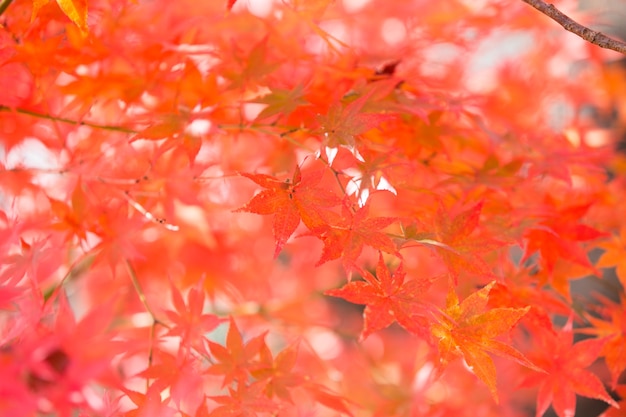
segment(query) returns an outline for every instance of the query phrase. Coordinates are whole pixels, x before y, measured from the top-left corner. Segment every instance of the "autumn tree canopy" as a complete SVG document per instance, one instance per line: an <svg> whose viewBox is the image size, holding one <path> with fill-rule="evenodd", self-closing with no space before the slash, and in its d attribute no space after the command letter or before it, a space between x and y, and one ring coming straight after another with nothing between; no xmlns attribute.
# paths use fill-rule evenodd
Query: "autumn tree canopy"
<svg viewBox="0 0 626 417"><path fill-rule="evenodd" d="M624 416L626 384L626 159L616 151L616 139L598 124L599 116L618 111L625 80L606 70L610 57L597 46L571 35L523 1L254 0L1 0L0 5L0 416L84 417L364 416L543 416L551 407L558 417L589 415L575 409L583 397L602 401L606 417ZM568 1L555 4L577 17Z"/></svg>

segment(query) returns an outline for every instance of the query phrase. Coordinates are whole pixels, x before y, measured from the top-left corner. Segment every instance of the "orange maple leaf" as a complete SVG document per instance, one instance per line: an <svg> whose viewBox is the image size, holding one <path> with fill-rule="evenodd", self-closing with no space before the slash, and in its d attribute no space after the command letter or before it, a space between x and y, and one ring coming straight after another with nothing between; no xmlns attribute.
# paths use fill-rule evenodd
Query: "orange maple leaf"
<svg viewBox="0 0 626 417"><path fill-rule="evenodd" d="M292 371L297 358L299 343L297 342L290 345L273 357L272 353L265 343L260 352L261 362L257 369L251 371L252 376L258 380L266 383L264 390L265 395L270 399L274 396L293 404L293 401L290 392L292 388L302 385L305 381L305 377Z"/></svg>
<svg viewBox="0 0 626 417"><path fill-rule="evenodd" d="M281 181L271 176L263 174L241 174L265 188L265 189L255 196L246 204L234 212L243 211L265 215L274 214L273 230L276 241L275 258L279 254L286 242L296 229L301 220L309 229L317 229L326 223L325 219L329 208L340 203L339 198L331 191L317 186L321 180L323 172L319 170L308 172L303 176L298 165L294 173L292 181Z"/></svg>
<svg viewBox="0 0 626 417"><path fill-rule="evenodd" d="M498 402L498 397L496 385L496 369L489 353L511 359L525 366L535 370L542 370L531 362L520 352L509 345L495 339L495 337L508 331L529 311L530 307L522 308L498 308L487 310L490 289L495 285L495 280L467 297L461 303L453 289L448 294L446 308L441 317L439 322L431 327L432 335L439 340L438 344L441 366L445 365L458 356L462 356L475 375L487 385L494 399Z"/></svg>
<svg viewBox="0 0 626 417"><path fill-rule="evenodd" d="M619 280L624 288L626 288L626 227L622 227L619 236L613 236L609 241L601 243L598 247L604 249L605 251L598 260L596 267L602 268L611 267L616 267L615 271Z"/></svg>
<svg viewBox="0 0 626 417"><path fill-rule="evenodd" d="M209 341L207 342L211 353L216 361L206 372L210 374L224 375L224 379L222 387L229 385L232 381L237 381L239 385L243 384L249 377L254 365L252 361L260 352L265 343L264 341L265 333L253 338L244 344L242 336L233 319L231 318L225 346Z"/></svg>
<svg viewBox="0 0 626 417"><path fill-rule="evenodd" d="M87 0L55 0L63 12L80 30L84 36L88 34L87 15ZM50 2L50 0L33 0L33 4L32 19L34 19L41 8Z"/></svg>
<svg viewBox="0 0 626 417"><path fill-rule="evenodd" d="M211 417L257 416L257 413L270 413L275 415L278 408L277 404L262 395L262 391L264 388L264 381L257 381L250 384L246 384L242 382L238 384L236 389L228 387L228 395L208 396L211 400L219 404L210 414Z"/></svg>
<svg viewBox="0 0 626 417"><path fill-rule="evenodd" d="M380 253L375 276L366 271L360 271L365 281L352 281L339 289L330 290L325 292L326 295L342 298L353 303L366 305L364 312L364 326L360 339L363 340L371 334L383 329L396 322L410 332L419 335L424 335L428 327L424 316L419 314L425 311L420 300L432 283L432 279L418 279L405 282L405 274L401 264L391 276Z"/></svg>
<svg viewBox="0 0 626 417"><path fill-rule="evenodd" d="M123 415L126 417L141 417L145 416L166 417L172 417L176 415L176 410L170 406L170 398L163 399L161 395L162 391L167 388L165 381L158 380L148 387L146 394L124 388L121 389L137 407L137 408L128 411Z"/></svg>

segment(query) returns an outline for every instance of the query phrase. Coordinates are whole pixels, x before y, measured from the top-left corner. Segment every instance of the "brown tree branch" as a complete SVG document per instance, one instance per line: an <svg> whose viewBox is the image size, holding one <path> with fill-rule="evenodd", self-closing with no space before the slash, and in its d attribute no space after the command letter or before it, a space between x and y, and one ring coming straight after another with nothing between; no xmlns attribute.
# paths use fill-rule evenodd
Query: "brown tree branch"
<svg viewBox="0 0 626 417"><path fill-rule="evenodd" d="M14 0L1 0L0 3L0 14L1 16L12 2Z"/></svg>
<svg viewBox="0 0 626 417"><path fill-rule="evenodd" d="M561 25L566 30L575 34L585 40L600 47L616 51L626 55L626 43L613 39L600 32L588 28L578 23L560 11L552 4L547 3L542 0L522 0Z"/></svg>

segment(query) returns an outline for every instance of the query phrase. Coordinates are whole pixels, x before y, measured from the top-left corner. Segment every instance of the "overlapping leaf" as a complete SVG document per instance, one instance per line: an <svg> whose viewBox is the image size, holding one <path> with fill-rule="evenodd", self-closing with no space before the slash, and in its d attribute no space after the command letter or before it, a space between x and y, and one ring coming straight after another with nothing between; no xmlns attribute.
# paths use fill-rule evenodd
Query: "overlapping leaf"
<svg viewBox="0 0 626 417"><path fill-rule="evenodd" d="M182 345L191 345L198 348L201 337L215 328L223 321L213 314L203 314L205 299L205 294L200 284L189 290L186 303L177 287L170 281L170 287L175 310L166 310L167 317L172 321L172 326L167 334L180 337Z"/></svg>
<svg viewBox="0 0 626 417"><path fill-rule="evenodd" d="M616 303L604 297L597 296L600 300L603 306L599 309L601 314L601 318L597 318L589 315L586 319L594 326L588 328L580 329L581 333L589 334L601 338L606 338L606 343L603 348L602 353L611 374L611 386L616 387L621 374L626 370L626 295L621 294L620 299L620 303Z"/></svg>
<svg viewBox="0 0 626 417"><path fill-rule="evenodd" d="M416 228L406 228L404 237L435 249L447 267L449 272L456 282L461 272L488 276L492 276L492 272L484 258L484 254L502 246L503 243L492 238L476 233L478 227L483 204L479 203L472 207L453 216L448 213L443 207L439 207L434 225L434 233L419 233Z"/></svg>
<svg viewBox="0 0 626 417"><path fill-rule="evenodd" d="M533 338L537 343L537 349L528 356L546 372L531 375L523 381L522 386L540 385L537 400L536 416L541 417L551 404L559 417L567 417L575 415L576 401L576 394L601 400L617 408L619 406L606 391L600 379L593 373L585 369L593 363L601 353L607 341L606 339L587 339L573 344L573 334L570 323L560 332L538 331L533 334Z"/></svg>
<svg viewBox="0 0 626 417"><path fill-rule="evenodd" d="M392 116L387 114L363 112L363 108L371 97L373 90L345 106L340 103L336 103L329 109L327 114L319 117L322 132L326 139L325 145L329 147L345 146L351 149L355 144L355 137L372 129L378 126L385 121L390 119Z"/></svg>
<svg viewBox="0 0 626 417"><path fill-rule="evenodd" d="M303 89L300 84L291 90L285 89L274 89L268 94L254 100L252 101L254 102L268 105L259 114L256 119L257 120L265 119L277 115L288 115L300 106L305 105L307 102L303 98Z"/></svg>
<svg viewBox="0 0 626 417"><path fill-rule="evenodd" d="M526 242L525 254L523 260L528 259L533 253L538 252L541 256L541 262L549 274L553 271L558 259L564 259L587 268L592 272L596 271L588 259L586 251L578 243L588 241L607 235L606 234L580 222L581 219L589 209L589 204L560 208L554 207L555 203L551 199L547 199L546 204L553 211L534 228L528 229L524 235Z"/></svg>
<svg viewBox="0 0 626 417"><path fill-rule="evenodd" d="M623 287L626 288L626 227L622 227L619 236L612 236L609 240L598 245L601 248L605 250L605 251L598 260L596 266L600 268L615 267L615 271Z"/></svg>
<svg viewBox="0 0 626 417"><path fill-rule="evenodd" d="M328 291L324 294L342 298L352 303L365 305L364 315L364 325L360 340L367 338L370 334L383 329L396 322L410 332L417 335L425 335L428 329L423 306L421 300L432 283L432 279L422 278L405 282L405 273L402 268L402 263L391 275L385 264L382 254L380 254L375 276L366 271L361 271L364 281L352 281L339 289Z"/></svg>
<svg viewBox="0 0 626 417"><path fill-rule="evenodd" d="M87 0L55 0L65 15L75 24L76 24L84 35L88 34L87 15ZM32 18L34 19L41 8L50 2L50 0L33 0L33 11Z"/></svg>
<svg viewBox="0 0 626 417"><path fill-rule="evenodd" d="M319 227L313 230L316 235L322 239L324 246L318 265L322 264L328 261L341 258L347 272L355 269L356 261L365 245L390 254L398 254L396 247L392 240L382 230L398 220L392 217L369 217L369 202L355 211L354 214L345 204L342 208L342 217L338 219L332 224Z"/></svg>
<svg viewBox="0 0 626 417"><path fill-rule="evenodd" d="M242 207L235 211L243 211L265 215L274 214L273 230L276 241L275 257L278 255L289 238L295 231L301 220L310 229L317 229L325 225L328 214L330 208L340 203L340 199L331 191L318 186L323 174L322 170L308 171L302 174L299 167L296 167L292 181L281 181L271 176L263 174L241 174L265 188Z"/></svg>
<svg viewBox="0 0 626 417"><path fill-rule="evenodd" d="M293 371L293 368L296 362L298 351L298 343L293 343L278 353L274 358L267 345L263 345L260 354L261 360L257 368L251 371L252 376L258 380L265 382L264 393L270 399L275 396L285 401L293 403L290 390L301 385L305 381L305 377Z"/></svg>
<svg viewBox="0 0 626 417"><path fill-rule="evenodd" d="M229 385L234 381L243 384L251 374L256 365L254 360L259 354L265 343L264 340L265 334L259 335L244 343L242 336L233 319L231 318L225 346L219 344L214 342L208 341L209 351L216 361L207 371L208 374L220 375L224 376L222 387Z"/></svg>
<svg viewBox="0 0 626 417"><path fill-rule="evenodd" d="M447 306L438 323L432 326L431 331L433 335L438 341L439 352L442 366L446 364L460 354L477 377L487 385L494 399L498 402L498 394L496 384L496 371L494 363L489 354L494 354L511 359L523 365L536 370L540 370L520 352L508 344L495 339L499 335L507 333L530 308L498 308L487 310L489 293L495 282L491 283L467 297L460 304L456 294L453 290L449 292L447 299Z"/></svg>

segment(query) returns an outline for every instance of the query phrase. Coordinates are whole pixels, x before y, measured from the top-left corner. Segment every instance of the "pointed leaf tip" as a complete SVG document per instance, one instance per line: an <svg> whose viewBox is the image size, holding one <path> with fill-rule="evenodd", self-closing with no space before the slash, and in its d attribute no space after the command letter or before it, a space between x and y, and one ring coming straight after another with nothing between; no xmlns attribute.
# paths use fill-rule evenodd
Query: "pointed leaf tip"
<svg viewBox="0 0 626 417"><path fill-rule="evenodd" d="M80 30L84 37L88 32L87 15L88 14L87 1L86 0L57 0L57 3L63 12Z"/></svg>

